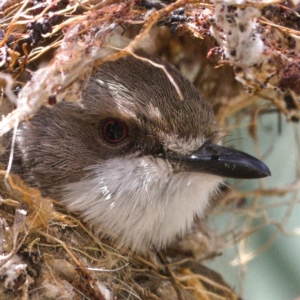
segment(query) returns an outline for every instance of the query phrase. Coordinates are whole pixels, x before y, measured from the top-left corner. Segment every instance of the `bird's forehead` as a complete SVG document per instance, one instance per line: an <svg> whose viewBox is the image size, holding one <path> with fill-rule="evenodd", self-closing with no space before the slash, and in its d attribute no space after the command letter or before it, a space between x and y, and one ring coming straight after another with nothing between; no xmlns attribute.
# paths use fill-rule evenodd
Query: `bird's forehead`
<svg viewBox="0 0 300 300"><path fill-rule="evenodd" d="M178 135L174 134L165 134L164 138L164 142L166 149L173 152L182 154L183 155L187 155L200 148L206 140L205 136L200 134L199 136L195 137L189 136L191 137L185 138L179 137Z"/></svg>
<svg viewBox="0 0 300 300"><path fill-rule="evenodd" d="M126 59L121 59L115 62L105 63L91 78L88 85L83 94L84 101L88 102L86 106L91 110L91 113L101 113L106 112L111 115L120 114L128 118L142 120L145 126L154 126L164 132L170 133L169 140L176 140L176 137L188 138L199 139L203 136L209 136L215 129L215 119L211 106L200 94L192 84L175 69L166 64L165 66L183 95L184 100L181 100L177 91L164 71L147 63L129 57Z"/></svg>
<svg viewBox="0 0 300 300"><path fill-rule="evenodd" d="M160 95L155 89L151 93L145 94L140 91L118 83L112 82L108 84L107 83L103 83L101 79L97 79L97 93L94 94L93 91L88 91L85 96L85 102L89 102L86 108L91 110L91 112L114 111L134 117L145 117L150 120L160 121L164 120L164 121L174 125L187 125L192 124L196 126L199 125L213 125L215 121L212 109L209 104L194 98L196 97L186 95L185 99L181 100L171 94Z"/></svg>

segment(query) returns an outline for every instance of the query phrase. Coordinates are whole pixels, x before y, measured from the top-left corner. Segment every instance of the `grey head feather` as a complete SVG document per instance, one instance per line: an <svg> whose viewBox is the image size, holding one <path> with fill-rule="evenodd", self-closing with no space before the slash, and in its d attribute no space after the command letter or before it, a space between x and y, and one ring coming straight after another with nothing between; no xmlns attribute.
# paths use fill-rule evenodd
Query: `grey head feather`
<svg viewBox="0 0 300 300"><path fill-rule="evenodd" d="M206 102L194 86L173 67L160 60L155 61L164 65L179 87L184 97L182 102L175 89L163 71L150 64L127 56L114 62L107 62L100 66L92 75L82 93L81 106L71 103L61 102L51 108L43 107L39 113L26 122L22 122L17 130L14 172L19 173L26 182L41 189L43 193L63 201L71 209L77 210L91 223L110 235L119 237L122 245L130 246L134 249L139 250L153 243L160 247L166 245L176 233L183 233L190 227L195 216L202 215L208 201L209 195L217 189L220 178L212 175L203 177L189 174L174 178L172 168L166 161L153 157L154 154L169 150L184 154L196 150L206 141L215 142L217 130L213 113L210 104ZM111 117L127 124L129 134L128 139L119 145L112 145L104 141L101 135L101 124ZM181 222L174 230L164 222L164 216L169 223L172 218L172 201L174 201L174 216L185 210L183 192L191 182L195 192L202 193L201 199L196 195L192 195L191 207L183 214ZM141 226L142 233L138 234L134 226ZM151 222L151 210L159 210L154 216ZM169 228L163 233L159 233L162 227ZM118 224L118 214L124 215ZM146 223L142 224L142 216L145 216ZM201 200L204 205L197 205ZM150 205L139 205L146 202ZM98 207L95 212L92 207Z"/></svg>

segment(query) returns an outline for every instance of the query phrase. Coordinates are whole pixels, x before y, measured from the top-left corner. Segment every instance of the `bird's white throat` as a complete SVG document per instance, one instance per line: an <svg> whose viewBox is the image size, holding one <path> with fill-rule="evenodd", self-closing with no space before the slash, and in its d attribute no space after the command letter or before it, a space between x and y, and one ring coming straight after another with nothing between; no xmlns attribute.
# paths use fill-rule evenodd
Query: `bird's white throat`
<svg viewBox="0 0 300 300"><path fill-rule="evenodd" d="M203 216L208 205L212 194L216 192L221 181L220 177L208 174L180 172L174 173L171 165L165 160L149 156L137 157L128 157L109 159L89 168L89 175L78 182L67 184L64 188L64 194L63 201L69 209L80 212L89 223L96 229L97 233L104 233L117 238L119 245L130 247L136 251L143 251L153 245L158 248L164 248L176 234L183 234L191 227L196 216Z"/></svg>

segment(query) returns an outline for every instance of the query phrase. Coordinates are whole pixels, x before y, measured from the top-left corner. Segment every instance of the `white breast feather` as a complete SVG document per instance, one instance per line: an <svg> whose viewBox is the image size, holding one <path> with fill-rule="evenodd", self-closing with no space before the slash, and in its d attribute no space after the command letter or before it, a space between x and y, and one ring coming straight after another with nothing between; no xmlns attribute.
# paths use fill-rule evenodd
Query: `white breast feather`
<svg viewBox="0 0 300 300"><path fill-rule="evenodd" d="M64 203L71 210L80 212L86 221L93 225L98 234L104 233L114 237L118 237L119 246L129 246L136 251L144 251L152 245L162 249L168 244L176 234L183 234L192 226L195 216L202 217L209 203L210 196L217 191L221 178L213 175L197 173L173 173L172 167L169 163L162 159L145 156L140 158L134 157L126 157L107 160L89 168L90 174L79 182L68 184L65 188Z"/></svg>

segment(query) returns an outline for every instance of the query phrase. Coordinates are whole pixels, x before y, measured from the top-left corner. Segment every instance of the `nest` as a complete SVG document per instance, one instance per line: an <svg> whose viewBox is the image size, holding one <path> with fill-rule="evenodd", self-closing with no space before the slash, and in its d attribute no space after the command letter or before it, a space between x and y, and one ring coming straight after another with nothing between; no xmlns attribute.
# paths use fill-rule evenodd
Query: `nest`
<svg viewBox="0 0 300 300"><path fill-rule="evenodd" d="M136 0L116 1L78 1L8 0L0 2L1 23L0 40L0 83L2 94L0 132L3 135L37 112L42 105L50 106L62 100L76 102L80 99L82 84L91 74L95 65L127 55L139 57L138 50L161 56L176 66L196 85L212 104L221 129L231 130L239 125L241 120L248 119L248 130L259 150L257 132L260 114L276 111L284 115L287 121L298 122L300 117L300 65L299 61L300 9L289 2L267 1L216 1L212 3L188 0L168 1L140 1ZM162 253L151 251L142 257L124 250L117 250L109 240L98 240L79 218L59 205L55 200L43 198L38 190L28 187L16 176L9 175L2 166L1 176L0 247L2 254L0 261L0 294L6 299L56 299L60 297L80 299L239 299L238 295L226 284L220 275L205 267L202 263L216 258L221 250L237 244L243 250L250 235L262 226L275 225L282 232L288 215L296 202L295 197L288 203L289 209L281 221L275 220L268 216L268 207L258 206L261 197L280 196L297 191L300 186L300 180L281 188L265 188L262 184L255 190L243 192L238 189L225 189L223 195L214 201L222 204L221 209L210 212L211 216L233 210L238 217L245 216L249 219L238 227L234 223L221 232L214 231L203 221L198 221L193 231L186 237L175 242L171 248ZM268 242L255 252L239 257L239 263L244 263L268 246L275 238L271 238ZM266 213L265 223L259 227L253 227L251 223L263 209ZM255 199L252 206L244 207L242 200L251 197Z"/></svg>

